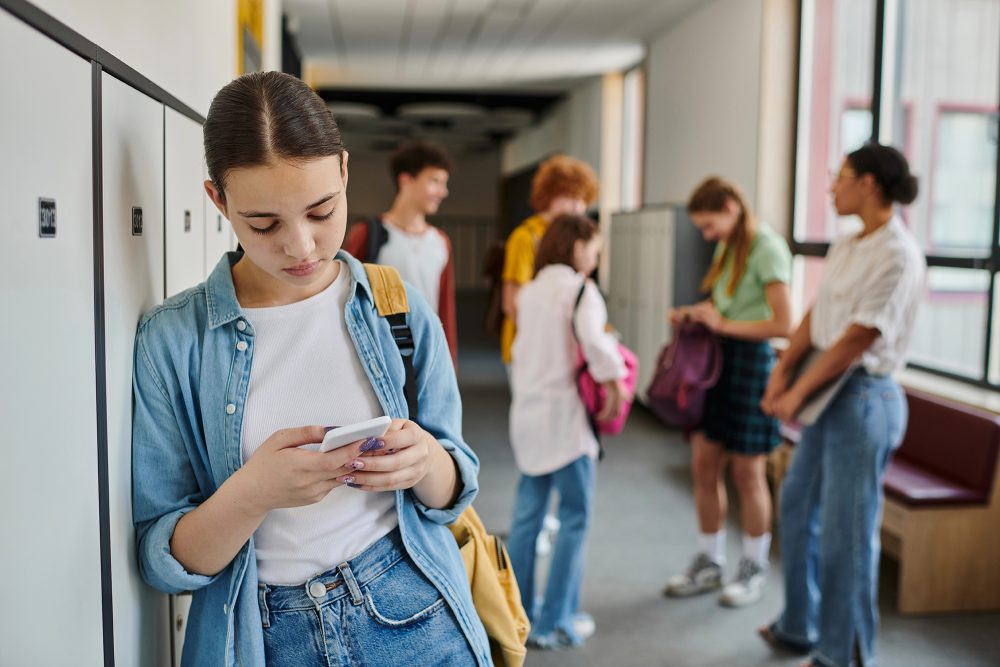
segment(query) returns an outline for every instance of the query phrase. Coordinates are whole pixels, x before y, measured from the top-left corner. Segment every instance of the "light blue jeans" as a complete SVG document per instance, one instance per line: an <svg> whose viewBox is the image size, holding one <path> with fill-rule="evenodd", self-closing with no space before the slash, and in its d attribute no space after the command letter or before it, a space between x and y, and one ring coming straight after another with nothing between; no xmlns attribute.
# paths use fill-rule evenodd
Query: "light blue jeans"
<svg viewBox="0 0 1000 667"><path fill-rule="evenodd" d="M880 549L880 520L883 502L882 480L890 455L901 443L907 420L907 405L901 388L889 377L876 377L858 369L817 422L803 431L782 486L780 504L780 536L785 588L785 609L771 628L779 640L804 651L812 649L812 663L825 667L851 667L856 644L865 667L876 667L877 590Z"/></svg>
<svg viewBox="0 0 1000 667"><path fill-rule="evenodd" d="M508 541L508 553L520 590L523 606L532 617L532 634L538 636L547 635L559 628L575 641L579 640L572 628L572 619L578 610L585 560L585 543L590 519L595 477L595 462L589 456L583 456L568 465L550 474L536 476L522 475L519 482ZM558 515L560 526L553 553L542 606L534 614L536 541L541 530L553 488L559 494Z"/></svg>
<svg viewBox="0 0 1000 667"><path fill-rule="evenodd" d="M304 666L345 667L369 666L373 667L430 665L461 666L476 665L476 657L446 601L436 587L417 569L404 550L398 528L350 561L297 586L258 586L258 599L263 627L266 664L270 667L300 667Z"/></svg>

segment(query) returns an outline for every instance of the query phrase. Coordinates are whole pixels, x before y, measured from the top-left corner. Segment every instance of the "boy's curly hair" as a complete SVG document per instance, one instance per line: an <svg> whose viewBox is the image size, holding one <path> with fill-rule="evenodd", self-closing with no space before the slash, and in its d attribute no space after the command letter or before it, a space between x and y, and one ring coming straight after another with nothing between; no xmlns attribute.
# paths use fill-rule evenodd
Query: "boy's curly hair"
<svg viewBox="0 0 1000 667"><path fill-rule="evenodd" d="M556 155L541 163L532 181L530 204L536 212L546 211L554 199L563 196L583 199L589 207L596 201L598 193L598 180L594 171L586 162L564 155Z"/></svg>

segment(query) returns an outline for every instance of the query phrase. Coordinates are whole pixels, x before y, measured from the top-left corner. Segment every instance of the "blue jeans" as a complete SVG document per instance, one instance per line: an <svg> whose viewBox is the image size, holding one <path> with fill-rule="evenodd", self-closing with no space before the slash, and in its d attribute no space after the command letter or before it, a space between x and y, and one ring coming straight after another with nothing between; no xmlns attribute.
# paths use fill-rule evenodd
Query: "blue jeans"
<svg viewBox="0 0 1000 667"><path fill-rule="evenodd" d="M457 666L476 665L476 657L449 607L439 591L414 565L403 549L399 532L397 528L350 561L296 586L259 585L258 598L263 628L266 663L269 667L323 666L327 667L440 665Z"/></svg>
<svg viewBox="0 0 1000 667"><path fill-rule="evenodd" d="M519 482L508 541L508 553L520 590L523 606L532 617L532 635L547 635L559 628L574 640L579 640L572 628L572 619L578 610L585 560L585 542L590 518L595 476L595 462L589 456L583 456L568 465L552 473L536 476L522 475ZM535 549L553 488L559 495L558 515L560 527L552 557L546 589L540 610L534 615Z"/></svg>
<svg viewBox="0 0 1000 667"><path fill-rule="evenodd" d="M879 531L883 500L882 479L891 454L901 443L907 420L907 405L901 388L890 377L876 377L858 369L817 422L803 432L782 486L780 505L780 538L785 586L785 609L770 629L781 640L795 648L812 651L812 662L823 667L848 667L853 664L855 644L865 667L876 666L877 590L880 544Z"/></svg>

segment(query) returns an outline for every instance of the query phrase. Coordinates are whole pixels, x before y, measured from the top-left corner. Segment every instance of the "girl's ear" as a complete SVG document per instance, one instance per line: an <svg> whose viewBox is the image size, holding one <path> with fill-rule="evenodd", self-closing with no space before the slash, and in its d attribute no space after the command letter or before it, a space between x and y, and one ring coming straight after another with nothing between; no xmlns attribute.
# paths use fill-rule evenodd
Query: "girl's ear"
<svg viewBox="0 0 1000 667"><path fill-rule="evenodd" d="M725 209L727 213L734 216L738 216L742 213L741 206L735 199L729 198L727 197L725 200Z"/></svg>
<svg viewBox="0 0 1000 667"><path fill-rule="evenodd" d="M223 193L219 191L211 180L206 180L204 183L204 187L206 192L218 210L228 219L229 219L226 208L225 197Z"/></svg>
<svg viewBox="0 0 1000 667"><path fill-rule="evenodd" d="M348 178L348 163L349 155L348 151L344 150L340 156L341 169L343 182L345 187L347 186Z"/></svg>

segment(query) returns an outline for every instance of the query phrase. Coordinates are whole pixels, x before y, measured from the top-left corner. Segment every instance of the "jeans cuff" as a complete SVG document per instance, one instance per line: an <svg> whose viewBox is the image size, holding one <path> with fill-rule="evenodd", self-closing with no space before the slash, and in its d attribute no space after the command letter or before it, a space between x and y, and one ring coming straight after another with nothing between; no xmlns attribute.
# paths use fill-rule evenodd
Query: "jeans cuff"
<svg viewBox="0 0 1000 667"><path fill-rule="evenodd" d="M776 621L769 626L769 629L775 639L793 651L804 653L809 653L812 649L814 644L808 638L784 632L778 627L779 621Z"/></svg>

